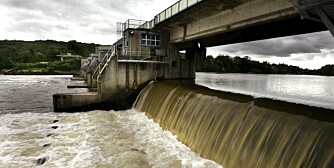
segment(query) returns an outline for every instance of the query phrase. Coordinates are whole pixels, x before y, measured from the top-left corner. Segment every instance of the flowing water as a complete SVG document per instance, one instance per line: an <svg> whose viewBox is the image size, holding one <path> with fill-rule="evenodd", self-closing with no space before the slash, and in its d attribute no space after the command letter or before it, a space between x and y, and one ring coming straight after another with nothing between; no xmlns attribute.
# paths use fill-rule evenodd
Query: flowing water
<svg viewBox="0 0 334 168"><path fill-rule="evenodd" d="M324 109L312 108L284 103L279 103L258 99L248 96L237 94L219 92L195 86L184 86L162 83L155 83L150 85L143 90L136 103L135 108L123 111L93 111L77 113L52 113L52 94L68 92L85 92L87 89L66 89L67 84L82 83L69 80L71 76L8 76L0 75L0 167L35 167L39 158L46 158L42 167L219 167L218 163L228 168L249 167L294 167L334 167L334 136L333 115L323 112ZM317 77L311 76L309 81L315 81L315 85L299 84L290 77L283 76L265 77L269 80L259 77L239 75L217 75L200 73L196 82L211 87L215 85L216 89L232 91L260 97L273 97L279 99L295 99L299 101L304 99L317 105L326 107L333 104L333 91L331 83L332 77ZM300 82L307 77L296 76ZM247 80L240 83L240 78ZM317 109L320 114L313 114ZM286 83L290 79L290 86ZM271 85L276 89L269 89Z"/></svg>
<svg viewBox="0 0 334 168"><path fill-rule="evenodd" d="M156 123L146 117L145 114L132 109L124 111L95 111L76 113L52 113L52 94L56 93L73 92L84 92L88 90L84 89L66 89L66 85L75 83L70 80L71 76L8 76L0 75L0 168L17 167L36 167L38 159L45 159L45 163L40 167L126 167L131 168L138 167L159 167L163 168L168 167L222 167L213 161L202 158L197 154L177 140L176 136L167 131L165 131ZM82 82L74 82L78 84L82 84Z"/></svg>
<svg viewBox="0 0 334 168"><path fill-rule="evenodd" d="M255 99L250 96L214 91L202 87L181 85L159 82L148 85L143 91L135 105L136 110L145 112L147 116L152 119L166 129L179 137L177 138L203 157L211 159L228 168L260 167L261 168L296 168L302 167L327 168L334 167L334 137L333 110L329 110L264 99ZM315 116L318 120L306 116Z"/></svg>

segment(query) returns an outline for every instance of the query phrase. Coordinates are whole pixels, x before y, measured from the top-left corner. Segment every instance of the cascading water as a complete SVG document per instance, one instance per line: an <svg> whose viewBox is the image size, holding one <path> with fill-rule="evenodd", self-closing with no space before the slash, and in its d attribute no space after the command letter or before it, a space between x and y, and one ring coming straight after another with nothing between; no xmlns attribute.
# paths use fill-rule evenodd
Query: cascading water
<svg viewBox="0 0 334 168"><path fill-rule="evenodd" d="M179 137L178 139L202 156L213 160L221 164L226 168L260 167L264 168L273 167L282 168L313 167L317 168L334 167L334 126L333 122L318 121L305 116L299 115L294 115L285 111L280 111L257 106L254 97L214 91L202 87L171 84L161 82L148 85L142 92L135 103L134 108L138 111L145 112L147 116L160 124L163 128L168 130ZM304 111L298 111L297 114L302 114ZM271 105L267 103L266 107Z"/></svg>

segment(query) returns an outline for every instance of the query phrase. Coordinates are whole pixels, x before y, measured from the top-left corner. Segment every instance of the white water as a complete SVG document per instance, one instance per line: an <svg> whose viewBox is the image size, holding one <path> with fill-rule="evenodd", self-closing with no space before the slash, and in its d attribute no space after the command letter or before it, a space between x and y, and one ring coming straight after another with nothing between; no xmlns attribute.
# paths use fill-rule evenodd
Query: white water
<svg viewBox="0 0 334 168"><path fill-rule="evenodd" d="M59 114L55 113L31 113L5 114L0 116L0 167L34 167L38 158L46 157L47 159L42 167L125 167L132 168L136 167L140 168L145 167L219 167L221 166L212 161L200 157L183 144L177 141L176 137L169 132L163 130L160 126L149 119L142 113L132 110L118 112L110 111L93 111L85 113L63 113ZM58 126L58 129L52 129L51 126ZM48 147L43 147L44 144L52 144ZM57 119L61 121L55 123L52 122ZM47 137L48 134L52 134L51 136Z"/></svg>

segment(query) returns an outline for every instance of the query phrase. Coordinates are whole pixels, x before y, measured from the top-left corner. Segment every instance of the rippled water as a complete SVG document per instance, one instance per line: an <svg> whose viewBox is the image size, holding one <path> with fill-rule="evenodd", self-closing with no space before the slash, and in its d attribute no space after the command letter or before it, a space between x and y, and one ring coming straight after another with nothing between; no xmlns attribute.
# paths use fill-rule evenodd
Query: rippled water
<svg viewBox="0 0 334 168"><path fill-rule="evenodd" d="M35 112L48 112L53 111L52 95L56 93L82 92L86 92L88 89L67 89L67 84L82 84L84 81L71 81L71 76L68 75L66 76L20 76L0 75L0 114L9 113Z"/></svg>
<svg viewBox="0 0 334 168"><path fill-rule="evenodd" d="M124 111L93 111L82 113L52 113L52 94L62 92L76 92L85 91L84 89L66 90L66 85L74 82L70 80L70 76L0 76L0 168L4 167L36 167L36 163L39 158L45 158L46 160L42 167L126 167L130 168L155 167L222 167L214 162L200 157L183 144L177 141L176 137L169 132L163 130L160 126L149 119L143 114L132 109Z"/></svg>
<svg viewBox="0 0 334 168"><path fill-rule="evenodd" d="M248 74L225 74L203 73L196 73L196 83L202 85L206 86L213 89L245 94L250 95L257 97L264 97L298 103L334 109L334 77L321 76L303 75L270 75Z"/></svg>

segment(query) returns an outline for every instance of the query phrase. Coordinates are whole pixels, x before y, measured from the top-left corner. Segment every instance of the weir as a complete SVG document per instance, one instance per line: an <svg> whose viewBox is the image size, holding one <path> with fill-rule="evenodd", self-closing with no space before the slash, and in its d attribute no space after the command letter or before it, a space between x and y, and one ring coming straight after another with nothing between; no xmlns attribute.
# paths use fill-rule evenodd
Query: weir
<svg viewBox="0 0 334 168"><path fill-rule="evenodd" d="M314 32L328 30L334 35L334 25L333 0L318 1L314 0L233 0L229 1L219 0L180 0L156 16L150 21L143 21L130 19L123 23L117 23L117 31L120 37L113 45L97 48L97 52L87 60L83 61L82 74L93 93L73 94L57 94L53 96L54 106L54 111L73 111L97 109L111 104L128 107L142 88L150 81L165 80L173 81L190 80L195 79L195 69L205 57L207 47ZM149 85L142 91L134 105L135 110L143 112L165 129L171 131L181 141L203 157L213 160L227 168L258 167L262 168L313 167L320 168L334 167L334 111L332 110L285 102L225 92L216 91L193 85L184 85L162 82L158 82Z"/></svg>
<svg viewBox="0 0 334 168"><path fill-rule="evenodd" d="M214 91L200 86L171 84L164 82L157 82L149 85L144 89L138 98L134 106L136 110L143 112L148 116L161 125L165 129L171 131L181 141L203 157L214 160L226 168L259 167L267 168L274 167L280 167L284 168L291 167L334 167L334 111L326 109L318 108L266 99L257 99L249 96L225 92Z"/></svg>

